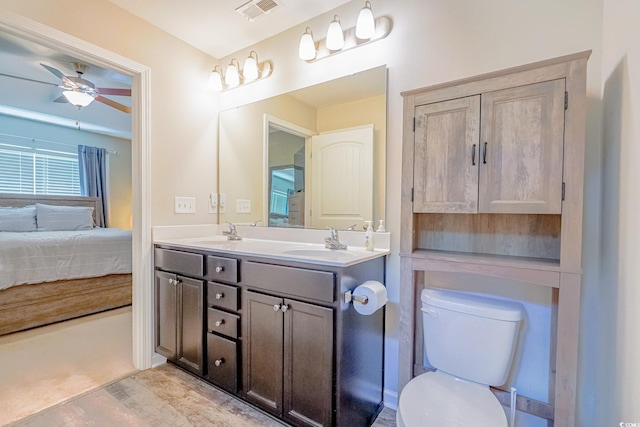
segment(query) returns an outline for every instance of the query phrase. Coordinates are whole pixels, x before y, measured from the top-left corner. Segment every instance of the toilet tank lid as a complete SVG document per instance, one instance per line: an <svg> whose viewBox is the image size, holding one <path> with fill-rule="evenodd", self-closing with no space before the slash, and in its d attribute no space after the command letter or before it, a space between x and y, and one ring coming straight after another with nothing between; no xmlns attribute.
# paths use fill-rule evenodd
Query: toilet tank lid
<svg viewBox="0 0 640 427"><path fill-rule="evenodd" d="M421 294L421 299L424 304L445 309L488 318L507 321L521 321L523 314L523 310L522 305L516 302L509 301L462 292L435 288L424 288Z"/></svg>

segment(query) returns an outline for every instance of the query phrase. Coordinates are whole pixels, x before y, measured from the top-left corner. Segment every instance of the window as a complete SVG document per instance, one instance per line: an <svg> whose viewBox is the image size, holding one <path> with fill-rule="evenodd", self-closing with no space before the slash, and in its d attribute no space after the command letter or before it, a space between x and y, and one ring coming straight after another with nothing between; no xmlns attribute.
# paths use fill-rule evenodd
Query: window
<svg viewBox="0 0 640 427"><path fill-rule="evenodd" d="M0 143L0 192L13 193L54 195L81 195L78 168L77 154Z"/></svg>

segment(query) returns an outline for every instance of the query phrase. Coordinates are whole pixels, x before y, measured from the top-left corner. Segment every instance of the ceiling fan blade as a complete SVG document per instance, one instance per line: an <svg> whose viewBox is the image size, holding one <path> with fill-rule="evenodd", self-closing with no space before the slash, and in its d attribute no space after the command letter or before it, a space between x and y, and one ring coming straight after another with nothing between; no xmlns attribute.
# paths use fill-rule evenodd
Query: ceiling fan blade
<svg viewBox="0 0 640 427"><path fill-rule="evenodd" d="M78 87L75 82L69 79L61 72L55 68L49 66L44 64L40 63L40 65L62 80L65 84L73 88L77 88Z"/></svg>
<svg viewBox="0 0 640 427"><path fill-rule="evenodd" d="M105 104L126 113L131 113L131 108L129 107L99 95L95 97L95 100Z"/></svg>
<svg viewBox="0 0 640 427"><path fill-rule="evenodd" d="M23 80L37 83L44 84L57 87L64 88L64 86L52 83L36 80L23 77L15 76L2 73L0 73L0 76L8 77Z"/></svg>
<svg viewBox="0 0 640 427"><path fill-rule="evenodd" d="M113 88L96 88L95 91L99 94L103 95L124 96L131 96L131 89Z"/></svg>

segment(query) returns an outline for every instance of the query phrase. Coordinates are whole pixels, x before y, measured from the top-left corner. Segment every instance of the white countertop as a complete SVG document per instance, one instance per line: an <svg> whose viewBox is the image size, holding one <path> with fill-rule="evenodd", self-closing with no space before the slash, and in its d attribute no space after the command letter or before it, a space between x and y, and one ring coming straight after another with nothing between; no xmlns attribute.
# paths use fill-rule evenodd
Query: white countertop
<svg viewBox="0 0 640 427"><path fill-rule="evenodd" d="M291 230L269 229L262 227L244 227L238 226L238 235L242 236L242 240L227 240L226 236L220 234L227 226L205 225L207 226L183 226L153 227L153 240L155 244L162 244L189 249L206 250L237 255L253 256L288 261L293 261L341 267L349 266L376 258L385 256L390 253L389 249L379 247L372 251L367 251L361 246L354 246L359 239L364 239L364 232L340 232L340 240L348 245L347 249L335 250L324 248L324 237L328 236L328 231L320 230ZM378 238L374 243L378 242L382 246L388 246L389 233L376 233Z"/></svg>

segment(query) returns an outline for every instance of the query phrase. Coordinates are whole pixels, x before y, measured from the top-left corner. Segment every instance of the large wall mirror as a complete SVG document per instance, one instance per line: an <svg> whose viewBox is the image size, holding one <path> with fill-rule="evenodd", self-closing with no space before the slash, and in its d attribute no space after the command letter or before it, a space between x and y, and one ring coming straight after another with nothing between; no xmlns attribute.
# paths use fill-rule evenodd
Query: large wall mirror
<svg viewBox="0 0 640 427"><path fill-rule="evenodd" d="M221 112L219 126L219 194L226 200L218 218L219 223L253 224L272 227L325 228L330 227L361 230L365 220L377 221L385 218L386 112L387 69L382 66L345 77Z"/></svg>

